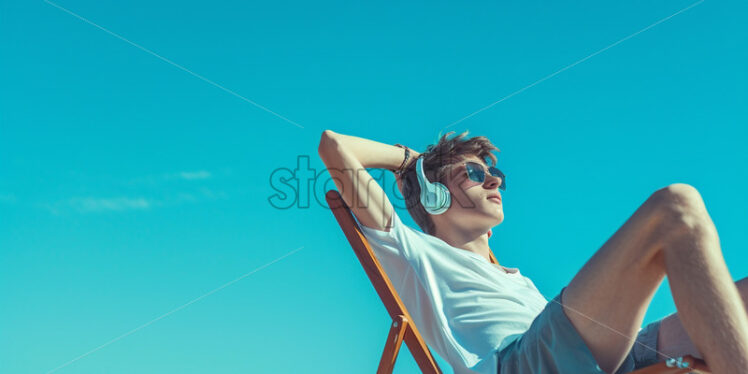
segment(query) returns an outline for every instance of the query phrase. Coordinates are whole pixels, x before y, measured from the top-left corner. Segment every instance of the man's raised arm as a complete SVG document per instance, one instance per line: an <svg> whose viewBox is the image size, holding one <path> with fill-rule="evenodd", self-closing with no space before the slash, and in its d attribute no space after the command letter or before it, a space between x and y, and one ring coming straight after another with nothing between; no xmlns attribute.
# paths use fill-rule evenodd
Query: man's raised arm
<svg viewBox="0 0 748 374"><path fill-rule="evenodd" d="M381 168L389 170L397 170L404 160L405 149L394 146L358 137L340 134L326 129L321 136L318 152L329 172L344 200L362 225L382 231L387 231L393 214L393 207L380 185L371 176L365 168ZM414 161L419 154L411 149L408 164Z"/></svg>

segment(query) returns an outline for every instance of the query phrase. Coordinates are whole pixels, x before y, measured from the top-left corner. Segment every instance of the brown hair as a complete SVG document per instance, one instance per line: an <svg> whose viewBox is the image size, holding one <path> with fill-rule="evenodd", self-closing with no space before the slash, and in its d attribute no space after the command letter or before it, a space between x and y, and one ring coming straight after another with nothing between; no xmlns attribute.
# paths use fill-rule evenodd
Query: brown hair
<svg viewBox="0 0 748 374"><path fill-rule="evenodd" d="M468 133L467 129L458 135L449 137L456 132L451 131L443 135L435 145L429 145L426 151L419 156L423 159L423 169L428 181L445 183L448 172L454 164L460 162L471 155L475 155L482 160L490 159L489 167L496 165L497 157L491 151L501 151L484 136L478 136L465 139ZM407 209L414 220L424 232L431 235L435 235L435 226L431 216L425 209L420 201L420 188L416 171L416 159L404 170L402 181L403 185L403 196L405 200Z"/></svg>

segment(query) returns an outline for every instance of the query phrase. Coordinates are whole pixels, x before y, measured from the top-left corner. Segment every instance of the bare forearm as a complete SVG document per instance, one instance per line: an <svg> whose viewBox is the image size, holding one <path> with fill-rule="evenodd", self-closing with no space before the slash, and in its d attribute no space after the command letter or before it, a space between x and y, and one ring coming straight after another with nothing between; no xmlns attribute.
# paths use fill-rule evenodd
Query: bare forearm
<svg viewBox="0 0 748 374"><path fill-rule="evenodd" d="M362 225L379 230L386 230L393 214L394 209L381 186L370 175L364 168L382 168L390 170L397 170L402 163L405 151L401 148L379 142L358 137L338 134L330 130L325 130L321 137L318 151L346 204L350 207ZM413 161L411 157L409 164Z"/></svg>
<svg viewBox="0 0 748 374"><path fill-rule="evenodd" d="M341 150L348 152L361 163L364 168L381 168L391 170L395 170L399 168L403 161L404 157L404 150L398 147L372 140L354 136L341 134L326 130L320 145L321 147L323 142L333 143ZM419 153L410 149L410 159L414 159Z"/></svg>

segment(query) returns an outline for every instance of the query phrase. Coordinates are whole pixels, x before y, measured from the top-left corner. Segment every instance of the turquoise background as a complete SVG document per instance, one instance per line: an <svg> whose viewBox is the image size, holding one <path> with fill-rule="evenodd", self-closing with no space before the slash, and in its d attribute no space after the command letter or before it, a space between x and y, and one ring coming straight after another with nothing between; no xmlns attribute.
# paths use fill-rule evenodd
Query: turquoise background
<svg viewBox="0 0 748 374"><path fill-rule="evenodd" d="M324 168L316 149L323 129L424 149L446 126L552 74L559 73L449 128L489 137L500 149L499 164L506 175L505 222L496 228L490 246L503 265L520 268L550 300L652 192L674 182L689 183L700 191L719 232L723 254L735 281L748 275L746 144L748 138L746 1L689 1L475 2L267 2L99 1L59 0L56 4L300 125L286 121L44 1L4 0L0 10L0 373L166 373L315 373L375 371L390 326L387 314L329 210L315 203L278 209L270 204L272 171L296 168L300 156L307 155L317 174ZM676 311L665 281L650 306L645 324ZM395 368L396 373L419 372L405 347ZM561 70L692 5L698 5L562 71ZM443 359L437 358L445 373L453 372ZM406 224L416 226L403 209Z"/></svg>

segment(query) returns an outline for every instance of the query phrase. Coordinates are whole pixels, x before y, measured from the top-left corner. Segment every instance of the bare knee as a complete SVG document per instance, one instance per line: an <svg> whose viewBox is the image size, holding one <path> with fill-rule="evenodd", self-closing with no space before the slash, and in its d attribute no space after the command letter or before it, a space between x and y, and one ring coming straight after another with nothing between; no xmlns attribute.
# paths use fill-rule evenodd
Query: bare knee
<svg viewBox="0 0 748 374"><path fill-rule="evenodd" d="M685 236L691 237L694 235L716 235L716 230L707 212L704 201L696 188L690 185L682 183L674 183L656 191L652 196L658 203L658 207L661 211L663 232L668 240L677 240L681 239Z"/></svg>
<svg viewBox="0 0 748 374"><path fill-rule="evenodd" d="M658 190L653 194L657 199L660 205L666 215L665 219L675 222L685 224L691 227L700 223L707 216L705 205L701 196L697 189L690 185L682 183L675 183Z"/></svg>

